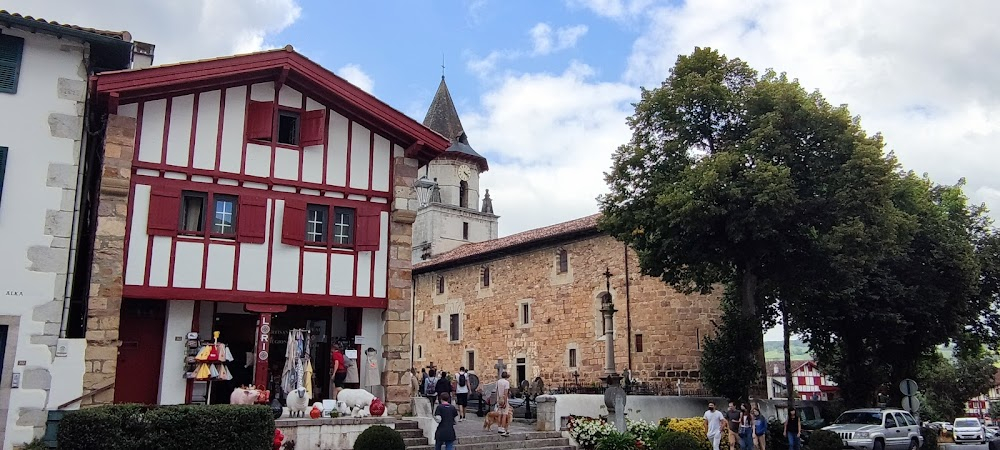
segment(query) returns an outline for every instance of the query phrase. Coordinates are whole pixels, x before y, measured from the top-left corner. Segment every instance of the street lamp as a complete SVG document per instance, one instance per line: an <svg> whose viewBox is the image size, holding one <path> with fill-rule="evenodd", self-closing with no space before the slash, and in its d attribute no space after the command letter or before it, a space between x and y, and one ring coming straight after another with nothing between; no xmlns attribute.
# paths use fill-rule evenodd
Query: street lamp
<svg viewBox="0 0 1000 450"><path fill-rule="evenodd" d="M416 191L420 207L427 206L430 201L432 193L437 187L437 183L429 179L426 174L414 182L414 188Z"/></svg>

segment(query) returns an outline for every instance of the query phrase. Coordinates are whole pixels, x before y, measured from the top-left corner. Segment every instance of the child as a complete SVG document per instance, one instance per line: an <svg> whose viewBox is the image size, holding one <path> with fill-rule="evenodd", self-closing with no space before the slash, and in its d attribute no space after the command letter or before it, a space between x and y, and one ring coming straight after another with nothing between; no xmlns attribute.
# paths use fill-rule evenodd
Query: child
<svg viewBox="0 0 1000 450"><path fill-rule="evenodd" d="M457 409L450 404L451 400L451 395L447 392L443 392L439 397L441 404L436 407L434 414L434 418L438 425L435 435L435 450L442 450L442 446L447 450L454 450L454 444L456 439L455 426L455 420L458 415Z"/></svg>

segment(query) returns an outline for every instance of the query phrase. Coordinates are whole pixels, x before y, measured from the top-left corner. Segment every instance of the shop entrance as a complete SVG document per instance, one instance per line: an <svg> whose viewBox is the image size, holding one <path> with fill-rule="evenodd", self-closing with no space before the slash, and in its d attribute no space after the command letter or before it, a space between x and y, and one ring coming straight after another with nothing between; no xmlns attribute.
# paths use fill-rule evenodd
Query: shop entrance
<svg viewBox="0 0 1000 450"><path fill-rule="evenodd" d="M232 376L232 380L214 380L211 395L211 404L228 403L233 390L238 387L253 384L254 356L254 350L257 314L250 314L217 313L214 318L213 331L220 331L220 337L219 342L226 343L235 360L225 365ZM210 338L211 332L205 337Z"/></svg>

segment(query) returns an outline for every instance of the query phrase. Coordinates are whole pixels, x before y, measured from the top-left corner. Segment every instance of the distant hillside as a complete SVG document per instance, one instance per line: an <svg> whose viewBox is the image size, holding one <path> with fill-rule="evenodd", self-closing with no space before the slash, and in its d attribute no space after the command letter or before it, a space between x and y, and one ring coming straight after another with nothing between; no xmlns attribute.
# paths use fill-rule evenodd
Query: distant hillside
<svg viewBox="0 0 1000 450"><path fill-rule="evenodd" d="M783 341L764 341L765 357L766 360L783 360L784 356ZM812 359L808 346L804 343L798 340L790 340L790 351L792 360L801 360Z"/></svg>

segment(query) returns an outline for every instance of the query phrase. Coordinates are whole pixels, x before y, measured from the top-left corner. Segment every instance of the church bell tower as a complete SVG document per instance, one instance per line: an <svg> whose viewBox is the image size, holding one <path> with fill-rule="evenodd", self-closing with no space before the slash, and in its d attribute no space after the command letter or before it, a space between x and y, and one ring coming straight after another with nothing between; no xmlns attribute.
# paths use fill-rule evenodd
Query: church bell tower
<svg viewBox="0 0 1000 450"><path fill-rule="evenodd" d="M480 174L488 170L488 161L471 147L443 75L439 86L423 121L424 125L450 139L451 145L445 152L420 169L419 176L424 177L436 184L429 201L419 209L413 227L413 245L412 262L417 263L466 244L498 238L498 217L494 212L488 189L481 192Z"/></svg>

